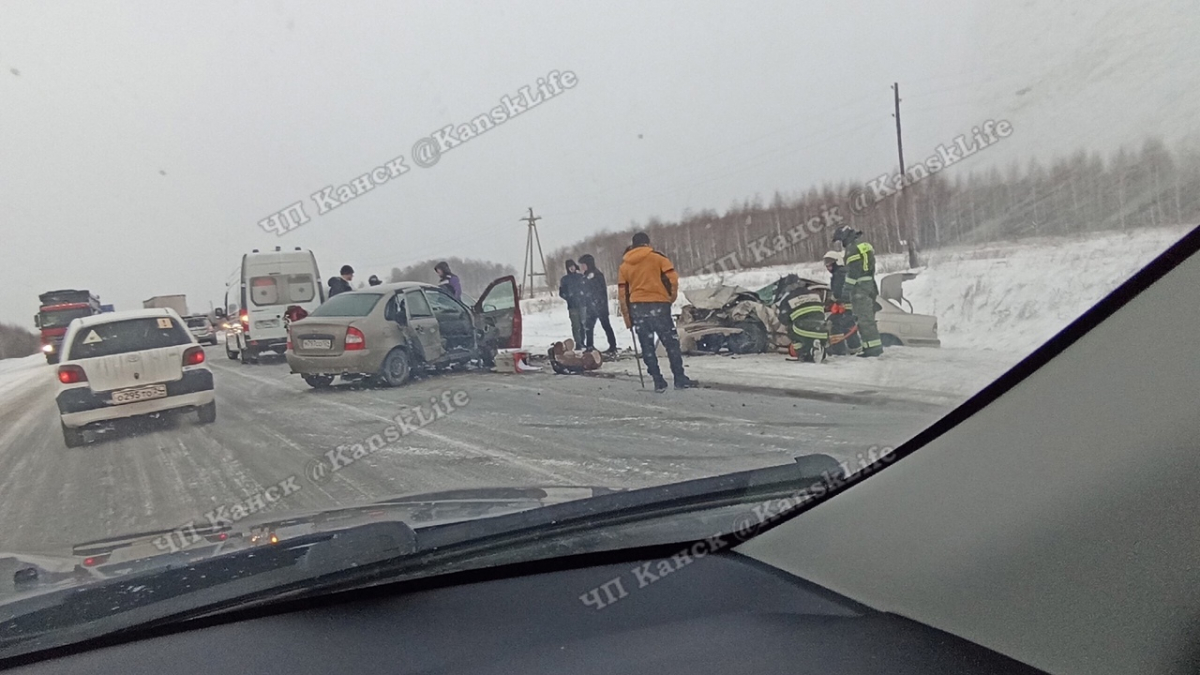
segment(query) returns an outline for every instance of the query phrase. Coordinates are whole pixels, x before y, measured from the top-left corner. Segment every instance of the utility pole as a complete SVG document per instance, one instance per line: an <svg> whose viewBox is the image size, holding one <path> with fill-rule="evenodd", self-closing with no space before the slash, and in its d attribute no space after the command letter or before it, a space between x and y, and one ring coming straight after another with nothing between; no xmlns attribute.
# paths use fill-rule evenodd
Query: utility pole
<svg viewBox="0 0 1200 675"><path fill-rule="evenodd" d="M908 201L902 188L897 196L899 200L896 210L899 228L905 237L910 268L914 268L920 266L915 245L915 223L910 223L908 227L904 226L904 215ZM907 177L903 152L899 86L898 82L893 84L894 102L894 116L896 123L897 144L900 174L902 179L901 185L907 188Z"/></svg>
<svg viewBox="0 0 1200 675"><path fill-rule="evenodd" d="M544 259L536 224L541 218L534 215L531 206L528 210L528 216L519 219L527 224L527 240L525 258L522 273L521 293L523 297L532 297L536 289L536 278L540 276L546 278L547 288L549 283ZM536 271L536 261L541 262L541 272ZM533 258L536 244L537 259Z"/></svg>
<svg viewBox="0 0 1200 675"><path fill-rule="evenodd" d="M895 111L893 115L896 121L896 128L900 173L905 176L905 166L903 152L901 127L900 106L901 99L899 93L899 84L894 82L893 86Z"/></svg>

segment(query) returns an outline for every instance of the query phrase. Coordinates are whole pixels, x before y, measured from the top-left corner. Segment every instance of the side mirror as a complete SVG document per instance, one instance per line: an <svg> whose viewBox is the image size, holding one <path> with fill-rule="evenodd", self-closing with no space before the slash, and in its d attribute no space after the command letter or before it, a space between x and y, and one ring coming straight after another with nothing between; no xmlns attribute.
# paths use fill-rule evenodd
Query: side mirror
<svg viewBox="0 0 1200 675"><path fill-rule="evenodd" d="M34 318L34 323L35 327L40 329L41 327L40 314L36 314Z"/></svg>
<svg viewBox="0 0 1200 675"><path fill-rule="evenodd" d="M215 318L220 319L227 317L225 311L223 308L216 308L214 311Z"/></svg>

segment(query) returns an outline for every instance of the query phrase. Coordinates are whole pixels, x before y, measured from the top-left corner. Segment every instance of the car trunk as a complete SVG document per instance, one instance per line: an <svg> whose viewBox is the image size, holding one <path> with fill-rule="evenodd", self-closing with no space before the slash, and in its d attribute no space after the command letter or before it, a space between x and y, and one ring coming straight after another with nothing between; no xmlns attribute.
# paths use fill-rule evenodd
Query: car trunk
<svg viewBox="0 0 1200 675"><path fill-rule="evenodd" d="M114 354L81 360L75 363L82 367L87 376L90 388L94 391L106 391L180 380L182 376L182 353L187 346L172 346L149 350Z"/></svg>
<svg viewBox="0 0 1200 675"><path fill-rule="evenodd" d="M292 325L290 329L290 336L293 352L298 355L307 356L339 356L345 351L345 336L352 321L348 319L342 320L331 317L327 319L307 319Z"/></svg>

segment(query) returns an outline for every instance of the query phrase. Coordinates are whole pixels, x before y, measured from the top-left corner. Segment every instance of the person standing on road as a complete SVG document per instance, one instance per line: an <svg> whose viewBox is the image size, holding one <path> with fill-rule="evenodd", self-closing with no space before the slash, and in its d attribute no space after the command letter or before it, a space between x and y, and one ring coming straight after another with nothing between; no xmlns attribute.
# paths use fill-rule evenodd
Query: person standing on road
<svg viewBox="0 0 1200 675"><path fill-rule="evenodd" d="M649 236L642 231L632 237L632 246L625 254L618 273L618 295L626 327L635 330L647 371L653 377L656 392L661 393L667 389L667 383L661 374L656 353L655 335L666 350L676 390L695 386L696 382L687 377L684 372L680 344L672 317L672 306L678 295L678 276L670 260L663 254L651 248Z"/></svg>
<svg viewBox="0 0 1200 675"><path fill-rule="evenodd" d="M448 263L443 261L436 264L434 268L440 279L439 284L445 291L457 300L461 300L462 290L461 282L458 276L452 272Z"/></svg>
<svg viewBox="0 0 1200 675"><path fill-rule="evenodd" d="M843 253L831 250L824 255L824 263L831 276L830 287L831 291L829 307L831 328L828 352L833 355L859 354L862 349L861 341L854 315L850 307L850 301L845 284L846 272L843 262Z"/></svg>
<svg viewBox="0 0 1200 675"><path fill-rule="evenodd" d="M353 290L350 283L353 279L354 271L350 265L343 265L340 271L340 276L336 277L331 277L328 282L329 290L328 297L331 298L341 293Z"/></svg>
<svg viewBox="0 0 1200 675"><path fill-rule="evenodd" d="M558 295L566 301L571 325L573 339L576 346L582 350L585 343L584 323L585 313L584 280L574 260L568 259L565 263L566 274L561 277Z"/></svg>
<svg viewBox="0 0 1200 675"><path fill-rule="evenodd" d="M833 242L841 242L845 255L846 278L844 283L847 288L850 301L849 305L856 318L863 349L859 357L877 357L882 355L883 351L882 343L875 318L878 289L874 276L876 268L876 256L873 247L870 243L860 240L862 233L848 226L842 226L835 231Z"/></svg>
<svg viewBox="0 0 1200 675"><path fill-rule="evenodd" d="M604 354L615 355L617 350L615 336L610 322L607 283L603 274L596 266L594 258L591 254L585 254L579 258L580 271L583 277L583 290L585 313L584 329L585 349L595 349L594 340L595 325L598 320L605 333L609 347Z"/></svg>

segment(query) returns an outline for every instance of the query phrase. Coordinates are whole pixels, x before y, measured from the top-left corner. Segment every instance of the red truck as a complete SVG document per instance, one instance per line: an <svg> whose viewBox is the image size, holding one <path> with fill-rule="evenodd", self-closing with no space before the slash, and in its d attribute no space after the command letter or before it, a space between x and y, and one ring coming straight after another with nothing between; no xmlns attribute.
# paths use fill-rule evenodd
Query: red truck
<svg viewBox="0 0 1200 675"><path fill-rule="evenodd" d="M99 298L86 290L65 290L50 291L39 295L39 312L35 317L35 325L40 331L41 348L49 364L54 364L59 361L62 340L68 326L73 319L98 314L106 310L101 304Z"/></svg>

